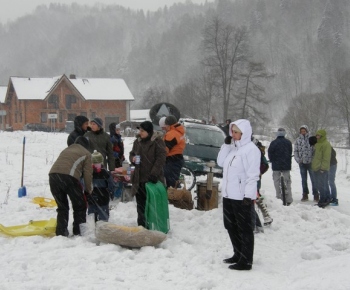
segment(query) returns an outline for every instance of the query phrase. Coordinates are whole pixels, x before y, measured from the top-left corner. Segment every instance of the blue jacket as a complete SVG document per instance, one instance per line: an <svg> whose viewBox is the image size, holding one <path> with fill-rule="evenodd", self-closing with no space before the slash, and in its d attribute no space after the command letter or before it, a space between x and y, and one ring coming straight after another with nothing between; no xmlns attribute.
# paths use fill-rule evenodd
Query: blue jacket
<svg viewBox="0 0 350 290"><path fill-rule="evenodd" d="M275 171L287 171L291 170L292 156L293 149L292 148L292 143L287 139L283 136L279 136L274 140L272 141L268 149L268 155L269 159L272 164L272 170Z"/></svg>

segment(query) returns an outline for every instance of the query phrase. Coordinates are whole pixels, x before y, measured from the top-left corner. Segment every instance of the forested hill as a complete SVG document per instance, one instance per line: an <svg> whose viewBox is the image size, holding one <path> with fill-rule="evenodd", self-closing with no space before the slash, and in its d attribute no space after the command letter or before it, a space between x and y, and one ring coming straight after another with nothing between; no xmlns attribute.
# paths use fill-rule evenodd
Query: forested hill
<svg viewBox="0 0 350 290"><path fill-rule="evenodd" d="M246 59L263 65L264 71L273 77L260 80L258 84L262 90L253 93L245 91L253 96L257 94L269 101L269 105L257 109L263 110L270 118L283 117L292 99L304 94L311 95L326 92L337 83L336 79L345 74L349 67L350 39L350 0L248 0L240 1L219 0L201 5L188 2L167 7L154 12L134 11L115 5L87 7L75 4L69 6L57 4L46 6L40 6L31 14L0 27L0 83L6 86L10 76L53 76L63 74L75 74L80 77L119 77L125 79L136 99L134 108L149 107L149 103L161 99L175 103L190 116L199 118L212 116L223 116L222 89L213 94L215 102L211 101L202 108L198 108L198 90L192 90L199 87L198 78L205 55L203 51L204 30L210 24L214 17L218 17L222 23L245 28L246 34ZM241 67L237 65L235 83L229 96L232 100L227 106L228 116L233 115L233 104L238 103L243 93L238 82Z"/></svg>

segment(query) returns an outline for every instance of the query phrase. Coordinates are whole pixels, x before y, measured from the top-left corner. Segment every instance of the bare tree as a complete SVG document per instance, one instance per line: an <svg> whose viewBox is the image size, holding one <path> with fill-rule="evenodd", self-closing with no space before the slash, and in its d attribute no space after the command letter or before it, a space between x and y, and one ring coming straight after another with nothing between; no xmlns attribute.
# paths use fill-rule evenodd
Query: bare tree
<svg viewBox="0 0 350 290"><path fill-rule="evenodd" d="M265 113L264 107L268 105L270 102L265 94L265 89L261 81L269 79L273 77L273 75L268 73L263 63L259 62L248 62L246 66L246 71L240 74L241 82L241 87L237 96L237 100L239 104L240 118L248 118L252 121L258 122L260 121L267 122L268 120Z"/></svg>
<svg viewBox="0 0 350 290"><path fill-rule="evenodd" d="M247 49L246 41L247 39L247 31L245 27L235 27L222 21L219 17L214 17L208 25L204 28L202 45L205 55L203 60L203 64L216 74L218 81L222 95L223 104L223 119L227 118L230 101L234 84L237 79L237 71L239 64L245 60Z"/></svg>
<svg viewBox="0 0 350 290"><path fill-rule="evenodd" d="M288 109L282 121L283 126L285 126L291 135L296 138L299 133L299 129L301 125L306 125L309 127L309 131L314 134L318 129L322 128L326 129L330 127L329 118L331 113L327 102L327 98L326 94L322 93L317 93L315 94L302 94L298 96L292 100Z"/></svg>
<svg viewBox="0 0 350 290"><path fill-rule="evenodd" d="M350 70L348 70L343 73L339 72L339 71L335 73L335 82L334 86L332 90L334 94L331 94L332 98L331 97L333 107L335 108L338 113L346 123L348 135L348 144L350 147L350 81L349 83L350 75Z"/></svg>

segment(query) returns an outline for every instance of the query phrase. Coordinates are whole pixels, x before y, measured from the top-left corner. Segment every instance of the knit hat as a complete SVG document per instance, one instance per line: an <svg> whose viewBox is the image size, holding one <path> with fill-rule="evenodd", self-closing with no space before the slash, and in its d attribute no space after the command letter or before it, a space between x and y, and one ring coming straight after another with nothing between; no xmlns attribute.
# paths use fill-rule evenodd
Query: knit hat
<svg viewBox="0 0 350 290"><path fill-rule="evenodd" d="M89 122L94 122L95 123L101 128L103 128L103 122L101 118L97 118L97 117L93 119Z"/></svg>
<svg viewBox="0 0 350 290"><path fill-rule="evenodd" d="M98 152L95 149L94 151L91 155L93 165L94 164L98 164L103 163L103 158L102 154Z"/></svg>
<svg viewBox="0 0 350 290"><path fill-rule="evenodd" d="M283 138L286 134L286 132L284 128L279 128L277 132L276 133L277 137L283 136Z"/></svg>
<svg viewBox="0 0 350 290"><path fill-rule="evenodd" d="M309 137L309 144L312 146L316 144L317 142L317 140L316 136L313 136Z"/></svg>
<svg viewBox="0 0 350 290"><path fill-rule="evenodd" d="M170 115L166 117L165 121L165 125L169 125L169 126L177 123L177 120L175 116L171 115Z"/></svg>
<svg viewBox="0 0 350 290"><path fill-rule="evenodd" d="M82 146L86 149L89 150L90 144L89 139L85 137L81 136L77 137L77 138L74 143L77 144L78 144Z"/></svg>
<svg viewBox="0 0 350 290"><path fill-rule="evenodd" d="M140 129L140 128L147 132L151 135L153 132L153 124L149 121L145 121L141 123L139 127L136 128Z"/></svg>
<svg viewBox="0 0 350 290"><path fill-rule="evenodd" d="M166 117L165 116L161 118L160 118L159 122L159 126L162 128L165 127L165 123Z"/></svg>
<svg viewBox="0 0 350 290"><path fill-rule="evenodd" d="M115 127L115 129L119 129L120 130L121 129L120 124L117 124Z"/></svg>

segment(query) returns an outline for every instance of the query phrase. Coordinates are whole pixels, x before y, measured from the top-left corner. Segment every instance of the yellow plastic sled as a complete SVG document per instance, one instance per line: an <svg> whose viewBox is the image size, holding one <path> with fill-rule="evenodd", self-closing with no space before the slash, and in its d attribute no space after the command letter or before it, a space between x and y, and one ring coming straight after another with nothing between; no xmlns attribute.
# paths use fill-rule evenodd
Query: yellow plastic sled
<svg viewBox="0 0 350 290"><path fill-rule="evenodd" d="M57 204L55 200L50 198L40 197L34 197L32 201L33 203L38 204L39 204L40 207L57 207Z"/></svg>
<svg viewBox="0 0 350 290"><path fill-rule="evenodd" d="M1 232L7 235L14 236L28 236L39 235L50 236L55 235L57 221L54 217L49 220L36 220L38 221L31 220L27 225L23 225L11 226L7 227L0 224L0 232Z"/></svg>

